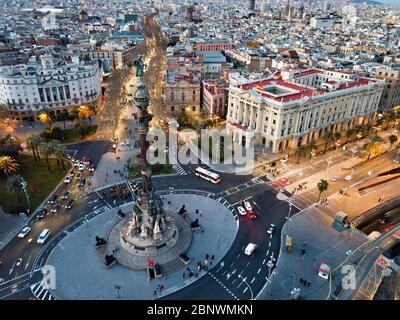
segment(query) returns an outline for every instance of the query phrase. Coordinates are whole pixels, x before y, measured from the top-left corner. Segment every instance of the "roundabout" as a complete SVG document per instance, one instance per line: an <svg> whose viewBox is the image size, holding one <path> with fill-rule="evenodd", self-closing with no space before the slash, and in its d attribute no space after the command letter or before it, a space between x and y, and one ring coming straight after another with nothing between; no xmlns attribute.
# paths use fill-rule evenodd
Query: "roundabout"
<svg viewBox="0 0 400 320"><path fill-rule="evenodd" d="M117 208L101 213L85 223L81 224L54 246L45 264L55 266L57 288L49 291L57 299L75 299L79 300L94 299L116 299L115 285L121 285L120 295L122 299L154 299L177 291L193 283L204 276L208 272L205 270L197 271L198 262L204 263L205 256L214 256L208 263L210 268L218 264L230 248L236 236L238 229L238 224L227 203L223 204L211 198L196 194L176 194L163 196L167 212L178 212L184 203L187 211L186 219L194 220L199 219L200 228L193 231L191 243L181 243L187 247L186 255L191 259L187 265L176 258L165 263L154 258L155 263L162 262L163 277L149 280L146 270L133 270L132 266L121 264L117 254L123 252L123 248L116 253L118 262L108 269L103 266L103 257L111 247L107 241L107 247L95 248L96 236L105 237L113 231L117 233L119 225L123 226L129 217L122 219L117 215ZM130 202L121 209L125 212L129 212L135 204ZM164 286L163 292L153 295L160 284ZM189 269L193 272L193 276L189 277ZM127 256L132 260L132 254ZM175 252L170 254L175 257ZM184 239L181 234L180 239Z"/></svg>

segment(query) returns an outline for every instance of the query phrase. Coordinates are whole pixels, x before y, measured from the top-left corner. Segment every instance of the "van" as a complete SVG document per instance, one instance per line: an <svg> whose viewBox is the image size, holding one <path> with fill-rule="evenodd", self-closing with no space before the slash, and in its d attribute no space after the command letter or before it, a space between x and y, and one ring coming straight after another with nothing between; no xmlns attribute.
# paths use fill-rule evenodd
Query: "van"
<svg viewBox="0 0 400 320"><path fill-rule="evenodd" d="M257 247L257 245L253 243L249 243L246 247L244 253L249 256L252 254Z"/></svg>
<svg viewBox="0 0 400 320"><path fill-rule="evenodd" d="M46 241L50 234L50 230L48 229L44 229L39 236L37 242L38 244L42 244Z"/></svg>

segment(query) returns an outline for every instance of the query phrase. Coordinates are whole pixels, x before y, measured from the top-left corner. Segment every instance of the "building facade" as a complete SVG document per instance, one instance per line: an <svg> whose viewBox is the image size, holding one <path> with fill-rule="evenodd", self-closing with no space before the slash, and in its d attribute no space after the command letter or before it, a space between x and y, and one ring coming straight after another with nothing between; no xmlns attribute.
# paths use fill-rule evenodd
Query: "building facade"
<svg viewBox="0 0 400 320"><path fill-rule="evenodd" d="M400 66L396 67L387 67L377 68L375 75L376 78L385 80L385 85L382 96L380 101L379 110L389 110L395 107L400 106Z"/></svg>
<svg viewBox="0 0 400 320"><path fill-rule="evenodd" d="M224 81L203 81L202 92L202 106L204 111L211 115L215 116L224 117L226 112L226 104L228 88L228 83Z"/></svg>
<svg viewBox="0 0 400 320"><path fill-rule="evenodd" d="M288 149L295 149L300 145L306 145L312 140L316 140L328 131L341 131L359 124L363 124L375 120L384 84L382 80L362 78L350 73L317 69L299 71L281 71L279 79L266 79L242 84L230 85L229 90L227 122L227 129L233 136L234 141L249 146L251 142L264 146L266 150L275 153Z"/></svg>
<svg viewBox="0 0 400 320"><path fill-rule="evenodd" d="M21 65L0 67L0 104L2 108L5 108L11 119L22 120L35 120L38 114L44 110L54 115L59 113L65 110L69 111L83 104L94 105L97 101L101 94L101 82L99 68L97 61L89 62L81 62L78 57L73 58L72 63L56 63L51 55L41 55L41 62L37 62L35 57L31 57L27 65Z"/></svg>

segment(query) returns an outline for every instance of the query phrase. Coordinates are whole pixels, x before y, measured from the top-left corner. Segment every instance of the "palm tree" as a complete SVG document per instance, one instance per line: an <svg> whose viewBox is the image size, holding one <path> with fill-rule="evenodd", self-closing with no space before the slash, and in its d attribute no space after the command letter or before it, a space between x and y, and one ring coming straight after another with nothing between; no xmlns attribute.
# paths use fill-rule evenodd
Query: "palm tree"
<svg viewBox="0 0 400 320"><path fill-rule="evenodd" d="M56 155L57 159L57 164L60 158L61 159L62 167L65 172L64 156L65 158L66 154L66 149L64 145L60 143L61 142L57 140L53 140L54 146L54 150L55 150L54 154Z"/></svg>
<svg viewBox="0 0 400 320"><path fill-rule="evenodd" d="M9 134L8 134L0 140L0 153L3 155L7 155L16 158L20 157L19 156L19 151L21 151L22 150L20 142L18 138Z"/></svg>
<svg viewBox="0 0 400 320"><path fill-rule="evenodd" d="M23 178L19 175L15 174L13 175L8 177L6 184L7 190L12 193L15 193L17 196L18 202L22 202L21 201L19 193L23 191L22 184Z"/></svg>
<svg viewBox="0 0 400 320"><path fill-rule="evenodd" d="M53 154L55 153L54 142L52 141L48 141L50 142L42 142L39 146L39 150L41 154L45 157L49 172L51 169L49 161L49 157Z"/></svg>
<svg viewBox="0 0 400 320"><path fill-rule="evenodd" d="M1 156L0 159L0 170L2 171L8 176L18 170L20 166L19 165L17 161L13 158L9 156Z"/></svg>
<svg viewBox="0 0 400 320"><path fill-rule="evenodd" d="M329 143L335 140L335 135L333 131L328 131L324 134L323 138L325 142L324 154L325 154Z"/></svg>
<svg viewBox="0 0 400 320"><path fill-rule="evenodd" d="M329 185L328 181L324 179L321 179L319 183L318 181L317 187L319 191L319 194L317 202L319 202L321 196L323 192L324 192L328 189Z"/></svg>
<svg viewBox="0 0 400 320"><path fill-rule="evenodd" d="M352 137L355 133L356 132L354 128L349 128L346 132L347 139L345 144L347 145Z"/></svg>
<svg viewBox="0 0 400 320"><path fill-rule="evenodd" d="M298 165L300 161L300 159L301 156L305 156L307 152L307 146L303 145L299 145L296 151L296 154L298 154L297 163Z"/></svg>
<svg viewBox="0 0 400 320"><path fill-rule="evenodd" d="M391 111L388 111L384 117L385 120L387 121L385 130L387 130L388 129L391 122L397 118L397 115L395 111L393 110L389 110Z"/></svg>
<svg viewBox="0 0 400 320"><path fill-rule="evenodd" d="M39 154L38 149L39 144L42 142L42 137L39 135L32 135L28 137L26 141L28 150L32 151L34 157L34 161L36 162L41 159L40 158Z"/></svg>
<svg viewBox="0 0 400 320"><path fill-rule="evenodd" d="M369 136L373 129L373 127L370 123L366 123L368 124L364 125L364 128L366 136Z"/></svg>
<svg viewBox="0 0 400 320"><path fill-rule="evenodd" d="M64 130L66 130L66 121L69 121L70 117L70 114L66 111L62 111L61 113L56 116L56 120L59 121L63 122Z"/></svg>
<svg viewBox="0 0 400 320"><path fill-rule="evenodd" d="M53 121L53 120L50 114L46 112L41 112L38 117L39 121L45 124L47 124L51 126Z"/></svg>
<svg viewBox="0 0 400 320"><path fill-rule="evenodd" d="M382 152L384 148L382 144L383 140L380 136L376 135L372 136L365 142L365 143L363 147L368 153L368 157L367 160L369 160L371 155L374 154L378 154Z"/></svg>
<svg viewBox="0 0 400 320"><path fill-rule="evenodd" d="M390 144L390 149L392 148L393 144L397 142L398 141L398 137L395 135L391 135L388 137Z"/></svg>
<svg viewBox="0 0 400 320"><path fill-rule="evenodd" d="M91 126L91 118L94 114L95 116L95 112L92 107L85 105L81 105L83 106L78 107L77 112L78 110L78 116L83 119L84 119L88 118Z"/></svg>

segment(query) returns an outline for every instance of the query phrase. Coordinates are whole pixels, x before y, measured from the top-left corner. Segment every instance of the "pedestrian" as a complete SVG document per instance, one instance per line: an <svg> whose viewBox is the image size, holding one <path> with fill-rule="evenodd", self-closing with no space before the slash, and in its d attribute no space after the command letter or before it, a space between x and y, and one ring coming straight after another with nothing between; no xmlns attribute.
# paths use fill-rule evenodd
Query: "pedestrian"
<svg viewBox="0 0 400 320"><path fill-rule="evenodd" d="M211 260L213 260L215 256L213 254L211 257Z"/></svg>
<svg viewBox="0 0 400 320"><path fill-rule="evenodd" d="M154 296L157 297L157 291L155 290L154 292Z"/></svg>
<svg viewBox="0 0 400 320"><path fill-rule="evenodd" d="M183 273L183 278L184 280L186 275L184 271Z"/></svg>
<svg viewBox="0 0 400 320"><path fill-rule="evenodd" d="M210 255L206 254L206 260L210 257L208 256Z"/></svg>

